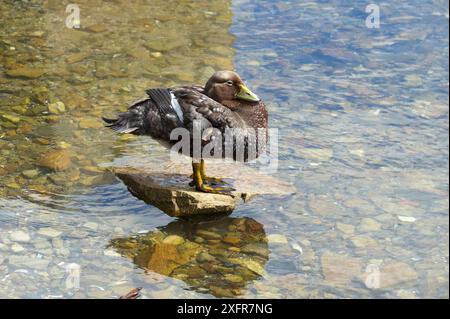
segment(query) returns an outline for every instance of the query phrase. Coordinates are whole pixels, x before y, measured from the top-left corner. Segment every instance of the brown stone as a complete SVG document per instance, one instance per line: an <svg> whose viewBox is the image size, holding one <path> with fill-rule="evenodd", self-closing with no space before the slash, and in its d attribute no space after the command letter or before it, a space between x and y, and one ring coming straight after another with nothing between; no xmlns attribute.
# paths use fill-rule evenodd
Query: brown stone
<svg viewBox="0 0 450 319"><path fill-rule="evenodd" d="M388 264L382 267L380 271L380 288L387 288L396 286L400 284L409 282L413 282L418 280L418 274L412 267L405 263L401 262L395 262L397 263Z"/></svg>
<svg viewBox="0 0 450 319"><path fill-rule="evenodd" d="M322 271L326 281L333 283L337 285L348 285L354 278L358 277L361 273L361 267L360 260L356 258L334 253L329 251L324 252L321 258Z"/></svg>
<svg viewBox="0 0 450 319"><path fill-rule="evenodd" d="M48 168L57 171L65 170L71 166L71 162L70 155L68 150L53 150L47 153L46 153L38 160L37 164L40 166Z"/></svg>
<svg viewBox="0 0 450 319"><path fill-rule="evenodd" d="M24 67L20 67L18 68L9 70L5 73L10 77L16 77L21 78L32 79L37 78L45 74L45 71L41 69L37 68Z"/></svg>

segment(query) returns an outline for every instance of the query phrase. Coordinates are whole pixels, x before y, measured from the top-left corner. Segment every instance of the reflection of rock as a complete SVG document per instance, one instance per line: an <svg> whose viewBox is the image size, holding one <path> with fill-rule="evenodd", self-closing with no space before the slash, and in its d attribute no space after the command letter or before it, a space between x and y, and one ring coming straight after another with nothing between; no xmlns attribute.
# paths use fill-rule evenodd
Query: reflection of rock
<svg viewBox="0 0 450 319"><path fill-rule="evenodd" d="M247 283L265 275L264 266L268 260L269 251L263 225L250 218L239 218L223 217L219 219L200 223L188 221L177 220L159 229L137 237L121 238L112 240L110 245L123 255L132 259L136 265L160 274L176 278L185 281L193 290L212 294L217 297L230 297L242 294ZM238 238L239 243L231 243L224 239L231 236Z"/></svg>
<svg viewBox="0 0 450 319"><path fill-rule="evenodd" d="M270 176L259 173L252 169L237 170L234 166L214 166L208 167L208 172L213 176L228 177L224 179L231 184L236 190L233 197L221 194L213 194L198 192L188 185L191 180L189 176L192 172L182 169L191 167L188 165L177 170L157 170L153 167L149 169L134 169L124 168L114 169L115 174L125 183L132 194L147 203L155 206L171 216L187 216L203 214L231 213L241 198L246 202L256 195L269 194L281 196L291 194L295 191L292 185Z"/></svg>

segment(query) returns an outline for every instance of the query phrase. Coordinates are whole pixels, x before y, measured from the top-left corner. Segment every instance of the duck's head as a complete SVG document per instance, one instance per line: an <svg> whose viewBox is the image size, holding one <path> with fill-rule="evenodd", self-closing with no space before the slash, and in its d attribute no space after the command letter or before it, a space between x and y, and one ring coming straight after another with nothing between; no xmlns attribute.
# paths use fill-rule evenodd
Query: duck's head
<svg viewBox="0 0 450 319"><path fill-rule="evenodd" d="M240 100L252 102L257 102L260 100L258 96L248 89L238 74L232 71L216 71L207 82L205 86L205 91L206 95L220 103L224 101L236 100Z"/></svg>

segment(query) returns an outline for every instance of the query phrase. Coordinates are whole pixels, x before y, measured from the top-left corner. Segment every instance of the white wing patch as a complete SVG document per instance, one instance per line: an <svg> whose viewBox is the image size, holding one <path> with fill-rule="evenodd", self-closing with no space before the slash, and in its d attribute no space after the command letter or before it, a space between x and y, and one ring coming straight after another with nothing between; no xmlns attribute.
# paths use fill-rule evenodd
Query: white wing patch
<svg viewBox="0 0 450 319"><path fill-rule="evenodd" d="M172 92L170 93L171 97L171 105L173 109L174 109L177 115L181 122L183 122L184 121L183 116L183 112L180 105L177 100L174 94Z"/></svg>

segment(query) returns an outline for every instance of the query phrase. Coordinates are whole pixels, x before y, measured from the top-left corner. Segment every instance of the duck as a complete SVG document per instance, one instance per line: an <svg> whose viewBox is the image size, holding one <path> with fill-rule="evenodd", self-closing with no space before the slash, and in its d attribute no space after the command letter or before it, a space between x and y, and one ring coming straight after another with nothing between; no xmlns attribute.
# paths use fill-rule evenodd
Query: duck
<svg viewBox="0 0 450 319"><path fill-rule="evenodd" d="M198 191L207 193L230 194L235 190L231 187L227 187L221 178L206 176L205 154L216 155L236 161L246 162L256 158L263 152L268 141L267 135L268 129L268 112L266 106L259 97L248 88L237 72L226 70L215 72L208 80L204 86L199 85L183 86L167 88L152 88L146 90L147 96L129 106L126 112L121 113L115 118L104 118L105 126L118 133L149 136L169 148L181 141L170 136L175 129L185 129L190 135L188 155L192 158L192 181L190 185ZM199 129L201 140L199 144L202 151L194 154L194 129ZM256 138L251 138L245 133L250 129L264 134L256 134ZM236 135L229 140L226 136L230 130ZM244 142L242 148L237 144L240 137ZM231 152L222 151L227 147L231 147ZM216 153L216 149L210 145L217 146L221 151ZM242 151L239 155L238 149Z"/></svg>

